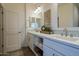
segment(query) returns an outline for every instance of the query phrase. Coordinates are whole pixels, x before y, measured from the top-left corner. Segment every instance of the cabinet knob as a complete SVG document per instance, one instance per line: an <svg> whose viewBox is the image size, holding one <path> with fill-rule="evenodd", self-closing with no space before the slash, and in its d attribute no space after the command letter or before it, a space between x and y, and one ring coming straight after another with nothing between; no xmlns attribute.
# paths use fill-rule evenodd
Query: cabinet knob
<svg viewBox="0 0 79 59"><path fill-rule="evenodd" d="M54 56L55 56L54 52L53 55Z"/></svg>

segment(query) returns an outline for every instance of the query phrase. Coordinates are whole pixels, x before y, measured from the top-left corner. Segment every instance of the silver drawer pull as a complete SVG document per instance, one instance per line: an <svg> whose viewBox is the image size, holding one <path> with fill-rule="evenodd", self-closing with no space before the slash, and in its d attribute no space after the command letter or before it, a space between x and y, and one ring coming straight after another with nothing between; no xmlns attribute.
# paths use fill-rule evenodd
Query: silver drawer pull
<svg viewBox="0 0 79 59"><path fill-rule="evenodd" d="M20 33L22 32L17 32Z"/></svg>
<svg viewBox="0 0 79 59"><path fill-rule="evenodd" d="M53 55L54 56L55 56L54 52Z"/></svg>

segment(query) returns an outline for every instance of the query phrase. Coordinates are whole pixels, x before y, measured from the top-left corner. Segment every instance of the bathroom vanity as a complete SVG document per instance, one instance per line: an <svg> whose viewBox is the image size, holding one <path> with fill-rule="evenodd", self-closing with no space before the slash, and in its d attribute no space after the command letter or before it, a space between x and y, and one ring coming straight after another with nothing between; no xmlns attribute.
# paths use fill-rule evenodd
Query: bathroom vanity
<svg viewBox="0 0 79 59"><path fill-rule="evenodd" d="M42 55L45 56L79 56L79 37L68 37L70 36L67 37L55 34L45 34L38 32L33 31L29 31L28 34L29 34L28 38L29 36L29 43L28 41L29 45L29 46L31 49L35 54L35 55L39 55L35 52L35 49L34 51L35 46L39 48L42 52Z"/></svg>

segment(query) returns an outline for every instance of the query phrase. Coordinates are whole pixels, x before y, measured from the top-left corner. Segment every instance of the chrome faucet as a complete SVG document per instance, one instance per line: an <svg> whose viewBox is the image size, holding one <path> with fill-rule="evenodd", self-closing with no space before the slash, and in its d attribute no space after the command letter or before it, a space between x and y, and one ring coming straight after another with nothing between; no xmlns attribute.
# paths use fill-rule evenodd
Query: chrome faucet
<svg viewBox="0 0 79 59"><path fill-rule="evenodd" d="M65 32L65 36L69 35L68 34L67 31L68 33L67 28L64 28L63 32L64 31Z"/></svg>

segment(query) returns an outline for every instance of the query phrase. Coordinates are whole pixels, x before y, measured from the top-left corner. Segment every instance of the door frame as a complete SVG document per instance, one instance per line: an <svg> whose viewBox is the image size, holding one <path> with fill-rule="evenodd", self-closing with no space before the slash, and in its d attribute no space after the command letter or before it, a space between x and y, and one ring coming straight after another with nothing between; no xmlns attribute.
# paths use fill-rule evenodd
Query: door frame
<svg viewBox="0 0 79 59"><path fill-rule="evenodd" d="M2 20L1 18L2 22L2 40L1 38L2 44L1 43L2 46L1 48L2 52L1 54L5 53L4 52L4 25L3 21L4 23L3 12L4 14L2 4L0 4L0 6L2 14Z"/></svg>

